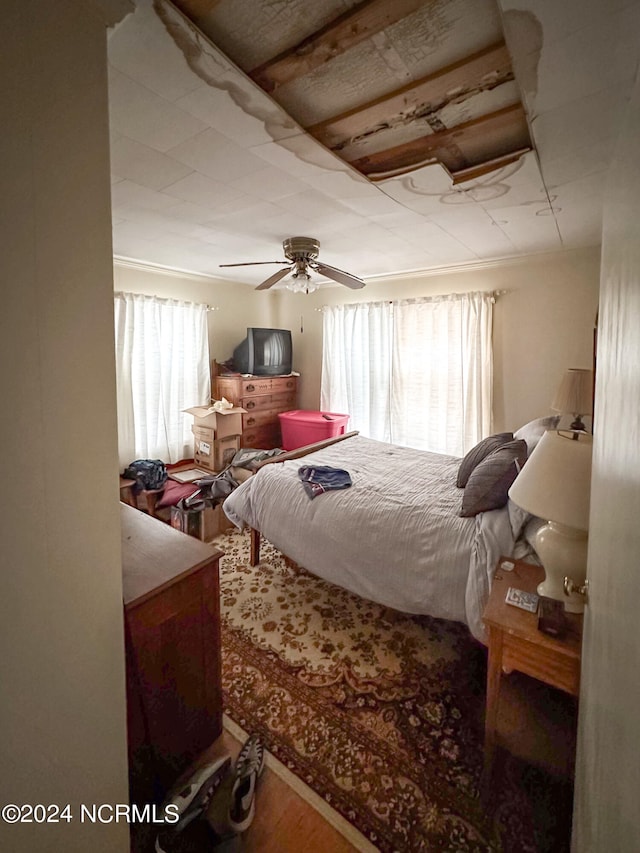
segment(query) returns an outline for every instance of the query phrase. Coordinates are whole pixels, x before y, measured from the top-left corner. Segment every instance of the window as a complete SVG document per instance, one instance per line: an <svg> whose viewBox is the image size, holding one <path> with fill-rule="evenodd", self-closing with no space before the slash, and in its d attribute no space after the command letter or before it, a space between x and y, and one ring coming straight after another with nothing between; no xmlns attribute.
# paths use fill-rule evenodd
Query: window
<svg viewBox="0 0 640 853"><path fill-rule="evenodd" d="M118 413L119 454L121 468L140 458L158 458L170 463L193 456L192 418L182 413L184 409L197 405L208 405L211 394L206 306L197 304L127 293L115 293L116 369Z"/></svg>
<svg viewBox="0 0 640 853"><path fill-rule="evenodd" d="M350 413L350 427L372 438L460 457L491 431L492 383L492 294L472 293L391 302L367 303L328 307L324 313L321 405L324 410Z"/></svg>

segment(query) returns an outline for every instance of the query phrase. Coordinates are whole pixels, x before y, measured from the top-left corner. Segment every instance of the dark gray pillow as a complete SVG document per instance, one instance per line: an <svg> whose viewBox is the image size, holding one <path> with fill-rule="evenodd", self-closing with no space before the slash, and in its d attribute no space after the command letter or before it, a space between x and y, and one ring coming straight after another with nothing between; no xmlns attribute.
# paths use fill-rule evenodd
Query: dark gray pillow
<svg viewBox="0 0 640 853"><path fill-rule="evenodd" d="M465 487L472 472L479 463L495 450L501 446L513 440L514 436L512 432L505 432L490 436L482 440L466 454L461 463L458 472L456 484L460 489Z"/></svg>
<svg viewBox="0 0 640 853"><path fill-rule="evenodd" d="M509 489L527 458L527 443L523 440L514 440L499 447L477 465L471 473L463 494L460 516L469 518L481 512L503 507L507 502Z"/></svg>

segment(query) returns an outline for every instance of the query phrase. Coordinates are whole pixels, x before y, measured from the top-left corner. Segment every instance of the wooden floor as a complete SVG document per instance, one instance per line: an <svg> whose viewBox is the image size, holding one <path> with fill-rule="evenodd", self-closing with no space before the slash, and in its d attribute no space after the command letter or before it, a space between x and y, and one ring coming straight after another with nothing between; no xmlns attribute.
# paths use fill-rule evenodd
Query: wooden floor
<svg viewBox="0 0 640 853"><path fill-rule="evenodd" d="M233 780L232 771L216 792L206 815L207 821L219 838L231 838L230 845L223 848L224 853L333 853L351 853L358 850L310 805L286 782L266 765L257 786L255 817L250 827L238 837L228 827L227 812ZM202 820L198 819L186 829L178 847L179 853L211 853L216 850L215 837L209 833ZM225 730L222 735L194 764L181 778L182 782L188 780L198 768L225 753L235 759L242 744ZM145 824L138 826L132 836L131 853L154 853L158 827Z"/></svg>
<svg viewBox="0 0 640 853"><path fill-rule="evenodd" d="M237 844L229 848L229 853L335 853L353 853L360 848L355 847L279 776L266 765L257 786L255 817L250 827L238 837ZM217 792L207 813L207 820L220 837L230 836L226 818L229 796L233 782L233 773L230 773ZM198 767L225 753L235 759L241 747L241 743L225 730L216 743L202 755L183 778L188 779ZM156 833L150 826L132 845L132 853L153 853ZM211 840L203 838L200 843L196 840L188 845L189 853L212 853Z"/></svg>
<svg viewBox="0 0 640 853"><path fill-rule="evenodd" d="M269 767L265 767L259 782L256 797L256 813L252 825L242 834L241 853L299 853L303 850L307 853L352 853L357 849L350 843L295 791ZM223 752L228 752L234 760L242 744L225 731L222 736L205 756L206 761ZM215 801L208 817L215 829L222 829L225 815L216 814ZM223 795L214 799L223 805L228 799ZM232 782L231 777L228 781L229 789Z"/></svg>

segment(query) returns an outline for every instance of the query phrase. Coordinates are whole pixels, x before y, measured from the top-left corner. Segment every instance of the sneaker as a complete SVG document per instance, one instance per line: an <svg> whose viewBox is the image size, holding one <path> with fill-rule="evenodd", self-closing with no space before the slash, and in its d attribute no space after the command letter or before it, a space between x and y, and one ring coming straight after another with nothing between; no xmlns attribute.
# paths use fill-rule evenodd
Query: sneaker
<svg viewBox="0 0 640 853"><path fill-rule="evenodd" d="M232 790L228 816L230 825L237 833L242 832L248 828L252 822L255 812L255 795L258 778L262 772L264 765L264 748L258 736L254 734L247 739L238 756L235 767L235 777Z"/></svg>
<svg viewBox="0 0 640 853"><path fill-rule="evenodd" d="M167 853L170 848L168 845L172 838L183 831L188 825L206 809L213 795L231 768L231 756L225 755L211 763L199 768L187 783L165 801L164 808L169 805L176 806L180 818L176 823L167 826L165 830L157 836L155 845L156 853Z"/></svg>

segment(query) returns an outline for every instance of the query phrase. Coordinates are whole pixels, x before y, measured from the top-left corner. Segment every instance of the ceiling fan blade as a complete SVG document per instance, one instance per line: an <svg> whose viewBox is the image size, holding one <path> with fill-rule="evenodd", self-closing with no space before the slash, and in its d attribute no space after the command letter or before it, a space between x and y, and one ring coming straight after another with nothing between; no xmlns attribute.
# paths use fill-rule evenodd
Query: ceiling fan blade
<svg viewBox="0 0 640 853"><path fill-rule="evenodd" d="M281 261L263 262L249 262L226 264L219 264L219 267L231 267L249 265L274 264L290 264L290 261L284 260L285 261L279 260Z"/></svg>
<svg viewBox="0 0 640 853"><path fill-rule="evenodd" d="M256 287L255 290L265 290L269 288L275 284L291 272L291 267L287 267L289 268L283 270L279 270Z"/></svg>
<svg viewBox="0 0 640 853"><path fill-rule="evenodd" d="M310 264L316 271L341 284L353 289L359 289L365 286L365 282L361 279L353 275L326 264L316 261Z"/></svg>

